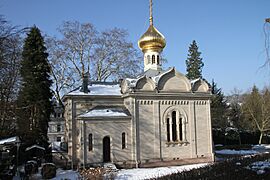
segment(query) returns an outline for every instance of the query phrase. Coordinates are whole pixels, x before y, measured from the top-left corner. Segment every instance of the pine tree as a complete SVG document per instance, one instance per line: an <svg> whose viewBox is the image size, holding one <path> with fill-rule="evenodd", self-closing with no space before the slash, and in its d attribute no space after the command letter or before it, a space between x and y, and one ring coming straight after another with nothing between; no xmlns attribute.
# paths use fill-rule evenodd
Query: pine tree
<svg viewBox="0 0 270 180"><path fill-rule="evenodd" d="M197 79L198 78L202 78L202 69L204 65L203 61L202 63L202 58L200 57L201 53L201 52L198 51L198 47L196 42L194 39L193 41L189 48L189 52L188 57L186 61L186 67L187 72L186 77L191 80Z"/></svg>
<svg viewBox="0 0 270 180"><path fill-rule="evenodd" d="M50 67L47 60L48 54L46 52L46 48L44 44L44 40L38 28L34 26L30 30L24 42L22 57L22 63L20 71L22 78L22 87L19 93L18 102L18 116L17 120L18 128L18 133L26 144L30 145L35 143L44 146L42 147L47 147L48 143L47 132L50 115L52 109L51 106L51 102L52 94L50 88L52 82L50 79Z"/></svg>
<svg viewBox="0 0 270 180"><path fill-rule="evenodd" d="M211 87L212 89L211 106L211 110L212 126L216 128L220 128L225 129L227 126L227 115L226 117L228 107L227 104L227 102L223 93L222 92L221 88L218 88L216 83L215 83L213 79Z"/></svg>

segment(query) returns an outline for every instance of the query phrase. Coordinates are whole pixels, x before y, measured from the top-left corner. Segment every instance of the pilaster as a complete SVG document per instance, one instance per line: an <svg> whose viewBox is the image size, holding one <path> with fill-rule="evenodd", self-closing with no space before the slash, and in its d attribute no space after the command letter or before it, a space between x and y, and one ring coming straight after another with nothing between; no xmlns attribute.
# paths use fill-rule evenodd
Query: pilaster
<svg viewBox="0 0 270 180"><path fill-rule="evenodd" d="M194 101L190 101L189 104L189 124L190 130L191 150L191 156L192 158L196 158L197 156L197 141L196 128L197 130L196 125L196 116L195 107L195 103Z"/></svg>

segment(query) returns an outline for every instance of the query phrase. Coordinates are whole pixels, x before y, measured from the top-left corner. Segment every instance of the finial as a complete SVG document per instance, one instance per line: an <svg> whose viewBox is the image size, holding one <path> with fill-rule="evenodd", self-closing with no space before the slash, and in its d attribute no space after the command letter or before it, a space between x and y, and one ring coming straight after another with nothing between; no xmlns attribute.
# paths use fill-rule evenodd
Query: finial
<svg viewBox="0 0 270 180"><path fill-rule="evenodd" d="M150 19L150 25L153 25L153 16L152 7L153 5L152 0L148 0L150 1L150 16L149 21Z"/></svg>

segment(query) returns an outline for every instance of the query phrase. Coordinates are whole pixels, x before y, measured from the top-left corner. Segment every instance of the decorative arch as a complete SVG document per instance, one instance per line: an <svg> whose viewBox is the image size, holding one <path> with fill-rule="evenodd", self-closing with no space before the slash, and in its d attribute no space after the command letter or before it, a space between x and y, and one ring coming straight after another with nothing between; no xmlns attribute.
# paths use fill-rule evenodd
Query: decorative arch
<svg viewBox="0 0 270 180"><path fill-rule="evenodd" d="M161 76L158 81L158 88L160 91L164 91L169 92L169 91L174 92L187 92L191 91L191 84L187 78L182 74L176 71L175 68L172 68Z"/></svg>
<svg viewBox="0 0 270 180"><path fill-rule="evenodd" d="M148 77L144 76L138 80L135 86L136 88L137 89L143 91L154 91L155 87L155 84L153 80Z"/></svg>
<svg viewBox="0 0 270 180"><path fill-rule="evenodd" d="M147 55L147 64L150 64L151 62L150 55Z"/></svg>
<svg viewBox="0 0 270 180"><path fill-rule="evenodd" d="M188 120L186 112L181 108L174 106L170 106L164 111L163 118L163 125L165 126L166 132L166 138L168 143L180 143L187 142L187 128L186 126L188 122Z"/></svg>
<svg viewBox="0 0 270 180"><path fill-rule="evenodd" d="M155 55L152 55L152 64L155 64Z"/></svg>
<svg viewBox="0 0 270 180"><path fill-rule="evenodd" d="M200 79L198 80L193 83L192 90L194 92L209 92L209 88L210 89L208 85L204 80Z"/></svg>

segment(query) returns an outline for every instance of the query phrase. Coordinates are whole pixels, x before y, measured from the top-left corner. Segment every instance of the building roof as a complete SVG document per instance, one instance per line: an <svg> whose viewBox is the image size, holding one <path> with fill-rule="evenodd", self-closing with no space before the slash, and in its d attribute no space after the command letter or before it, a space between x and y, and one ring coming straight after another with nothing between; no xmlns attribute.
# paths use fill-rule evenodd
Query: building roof
<svg viewBox="0 0 270 180"><path fill-rule="evenodd" d="M12 137L0 140L0 146L1 144L10 143L14 143L18 142L16 141L18 137L17 136L13 136L15 137Z"/></svg>
<svg viewBox="0 0 270 180"><path fill-rule="evenodd" d="M119 106L97 106L87 112L82 114L77 117L81 118L96 117L127 117L131 116L129 112L125 107Z"/></svg>
<svg viewBox="0 0 270 180"><path fill-rule="evenodd" d="M203 93L210 94L211 92L210 91L209 84L202 79L198 79L191 81L183 74L179 73L174 67L163 71L164 70L156 70L150 69L146 71L138 77L133 79L129 78L125 79L121 82L122 92L124 94L129 93L144 92L148 91L149 92L154 92L158 91L158 93L162 92L169 93L173 92L174 93L197 93L197 95Z"/></svg>
<svg viewBox="0 0 270 180"><path fill-rule="evenodd" d="M45 151L45 148L38 145L33 145L31 146L26 148L25 151L28 151L35 148L40 149Z"/></svg>
<svg viewBox="0 0 270 180"><path fill-rule="evenodd" d="M116 96L120 96L121 94L119 83L107 82L92 82L89 86L88 84L88 88L90 91L89 93L85 93L79 90L82 89L79 87L68 93L67 95L107 95Z"/></svg>
<svg viewBox="0 0 270 180"><path fill-rule="evenodd" d="M162 70L157 70L153 69L149 69L147 70L140 75L138 76L141 77L142 76L153 77L157 76L163 73L164 72L166 71Z"/></svg>

